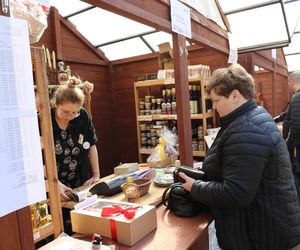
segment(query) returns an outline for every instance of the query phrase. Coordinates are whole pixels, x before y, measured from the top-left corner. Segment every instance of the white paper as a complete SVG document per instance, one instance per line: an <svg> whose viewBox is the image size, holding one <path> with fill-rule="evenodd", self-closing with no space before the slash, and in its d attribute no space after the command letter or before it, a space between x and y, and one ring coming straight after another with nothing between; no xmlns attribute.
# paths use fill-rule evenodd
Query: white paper
<svg viewBox="0 0 300 250"><path fill-rule="evenodd" d="M171 19L172 31L182 35L186 37L191 38L191 24L190 9L186 6L177 0L171 0Z"/></svg>
<svg viewBox="0 0 300 250"><path fill-rule="evenodd" d="M1 201L0 212L0 216L2 216L36 202L46 199L46 194L39 133L35 103L31 58L29 44L28 26L27 21L0 16L0 90L0 185L0 197Z"/></svg>
<svg viewBox="0 0 300 250"><path fill-rule="evenodd" d="M230 48L229 54L228 63L232 64L237 63L238 58L237 45L235 38L230 32L228 32L229 44L229 50Z"/></svg>
<svg viewBox="0 0 300 250"><path fill-rule="evenodd" d="M215 225L215 221L213 220L210 224L208 228L209 244L209 250L221 250L219 246L217 241Z"/></svg>
<svg viewBox="0 0 300 250"><path fill-rule="evenodd" d="M180 1L190 6L207 18L212 20L215 22L221 27L226 30L227 30L226 26L225 26L220 13L216 4L215 1L205 0L207 1L199 0L182 0Z"/></svg>
<svg viewBox="0 0 300 250"><path fill-rule="evenodd" d="M207 129L207 134L209 135L204 136L206 143L208 147L209 148L210 148L214 141L217 136L218 133L220 129L220 127L217 128Z"/></svg>
<svg viewBox="0 0 300 250"><path fill-rule="evenodd" d="M74 210L77 210L90 204L96 201L97 200L97 196L96 194L92 196L87 198L81 202L74 205Z"/></svg>

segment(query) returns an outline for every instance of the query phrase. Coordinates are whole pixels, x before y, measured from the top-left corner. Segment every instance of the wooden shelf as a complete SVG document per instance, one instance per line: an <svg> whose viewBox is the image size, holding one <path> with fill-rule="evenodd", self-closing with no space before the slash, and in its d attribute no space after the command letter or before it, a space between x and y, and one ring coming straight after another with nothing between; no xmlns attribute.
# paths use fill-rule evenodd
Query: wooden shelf
<svg viewBox="0 0 300 250"><path fill-rule="evenodd" d="M36 243L41 240L44 239L49 236L53 234L54 228L54 224L53 222L49 222L43 226L33 231L33 235L34 243Z"/></svg>
<svg viewBox="0 0 300 250"><path fill-rule="evenodd" d="M177 115L173 114L174 115L170 114L172 115L138 115L137 118L138 121L148 121L165 120L177 120ZM212 118L214 114L211 110L210 112L202 114L191 114L191 119L195 120L199 119L203 119Z"/></svg>
<svg viewBox="0 0 300 250"><path fill-rule="evenodd" d="M207 113L207 104L206 100L209 99L205 93L205 84L206 78L202 77L196 77L188 80L190 85L199 85L200 87L199 95L201 109L199 114L191 114L191 119L193 126L203 126L203 133L205 136L208 127L208 123L211 123L214 128L215 122L215 115L214 111L210 110ZM165 85L174 85L175 83L174 79L166 80L148 80L135 82L134 85L135 102L136 114L140 114L140 103L146 95L156 95L159 90L158 86L162 86L161 90L170 88ZM163 114L155 114L151 115L137 115L137 132L139 152L139 161L144 162L147 155L149 155L153 152L153 148L142 148L141 124L146 123L149 125L149 122L153 129L157 121L177 121L178 119L177 114L171 114L167 115ZM192 153L194 157L206 157L207 147L204 142L204 151L193 151ZM145 137L143 134L143 142L145 139L149 140L149 136ZM150 146L149 142L143 144L143 146Z"/></svg>
<svg viewBox="0 0 300 250"><path fill-rule="evenodd" d="M154 149L155 148L140 148L139 151L140 155L141 154L149 155L153 153ZM198 157L204 157L206 154L206 152L204 151L193 151L193 156Z"/></svg>
<svg viewBox="0 0 300 250"><path fill-rule="evenodd" d="M148 154L149 155L153 153L154 149L155 148L140 148L139 150L140 154Z"/></svg>
<svg viewBox="0 0 300 250"><path fill-rule="evenodd" d="M156 79L152 80L148 80L135 82L134 84L136 88L150 87L157 86L173 85L175 84L175 80L173 79L164 79L158 80L160 79ZM204 81L204 78L202 77L197 77L195 78L191 78L189 79L189 83L199 82L200 81Z"/></svg>
<svg viewBox="0 0 300 250"><path fill-rule="evenodd" d="M204 151L193 151L193 156L198 157L205 157L206 156L206 152Z"/></svg>

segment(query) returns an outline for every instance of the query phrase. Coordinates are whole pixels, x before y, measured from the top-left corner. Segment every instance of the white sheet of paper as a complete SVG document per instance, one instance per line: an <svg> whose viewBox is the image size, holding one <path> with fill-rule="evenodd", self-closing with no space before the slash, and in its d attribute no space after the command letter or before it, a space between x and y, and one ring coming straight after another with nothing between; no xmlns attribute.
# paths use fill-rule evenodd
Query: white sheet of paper
<svg viewBox="0 0 300 250"><path fill-rule="evenodd" d="M228 31L229 45L230 50L229 52L228 63L232 64L237 63L238 58L237 43L233 34L229 32Z"/></svg>
<svg viewBox="0 0 300 250"><path fill-rule="evenodd" d="M186 37L191 38L191 23L190 8L186 6L177 0L171 0L171 21L172 31L182 35Z"/></svg>
<svg viewBox="0 0 300 250"><path fill-rule="evenodd" d="M0 178L0 197L1 201L0 212L0 216L2 216L36 202L46 199L46 195L39 133L35 102L30 50L29 43L28 26L27 21L0 16L0 90Z"/></svg>
<svg viewBox="0 0 300 250"><path fill-rule="evenodd" d="M216 136L214 135L206 135L208 136L204 136L205 140L207 144L208 148L210 148L213 143L214 140Z"/></svg>

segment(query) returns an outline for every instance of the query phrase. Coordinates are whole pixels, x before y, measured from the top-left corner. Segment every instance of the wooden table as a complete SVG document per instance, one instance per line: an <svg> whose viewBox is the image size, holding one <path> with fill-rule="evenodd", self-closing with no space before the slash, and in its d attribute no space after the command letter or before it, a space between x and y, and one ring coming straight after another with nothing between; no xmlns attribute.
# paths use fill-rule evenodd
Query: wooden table
<svg viewBox="0 0 300 250"><path fill-rule="evenodd" d="M212 220L212 216L209 212L205 211L194 217L188 218L183 218L175 216L175 215L167 210L164 205L157 206L157 228L135 244L134 246L126 246L118 243L108 238L103 237L103 244L108 245L115 245L117 250L158 250L162 249L179 250L183 250L187 249L192 250L209 250L208 229L209 224ZM76 234L72 237L86 241L90 241L92 237L91 235L86 235Z"/></svg>
<svg viewBox="0 0 300 250"><path fill-rule="evenodd" d="M140 197L140 203L148 205L152 205L156 206L160 204L161 204L161 200L163 192L165 189L165 187L161 187L156 185L152 182L150 186L149 191L145 196ZM121 192L111 197L103 196L98 196L99 198L103 198L112 200L121 201L126 201L125 196L123 192ZM62 202L61 205L66 208L73 209L76 202L72 201L67 201L69 202ZM84 190L88 191L91 187L85 187L84 186L73 189L74 192L82 191ZM115 177L115 175L109 175L109 176L102 178L101 177L101 181L104 181L109 179Z"/></svg>
<svg viewBox="0 0 300 250"><path fill-rule="evenodd" d="M209 212L204 211L197 216L190 218L183 218L175 216L175 215L167 210L165 206L161 204L161 200L162 194L165 188L154 185L152 182L148 194L142 196L140 200L142 204L148 204L157 206L157 229L153 231L131 247L119 244L107 238L104 238L104 244L112 244L116 245L116 249L125 250L129 249L132 250L138 250L142 249L149 250L157 250L166 248L172 250L195 249L208 250L209 246L208 241L208 227L213 218ZM122 192L111 197L104 197L108 199L121 201L125 201L125 197ZM71 208L72 209L76 203L72 201L68 202L62 203L63 207ZM77 234L73 236L90 241L91 236L84 236ZM101 179L104 180L114 177L114 174ZM89 187L80 187L77 191L91 188Z"/></svg>
<svg viewBox="0 0 300 250"><path fill-rule="evenodd" d="M141 240L131 247L126 246L118 244L119 250L128 250L126 249L135 250L152 250L167 249L174 250L195 249L207 250L209 249L208 238L208 227L212 219L211 214L207 212L200 213L198 216L190 218L183 218L175 216L175 215L167 210L164 205L160 205L157 209L157 229L146 236Z"/></svg>

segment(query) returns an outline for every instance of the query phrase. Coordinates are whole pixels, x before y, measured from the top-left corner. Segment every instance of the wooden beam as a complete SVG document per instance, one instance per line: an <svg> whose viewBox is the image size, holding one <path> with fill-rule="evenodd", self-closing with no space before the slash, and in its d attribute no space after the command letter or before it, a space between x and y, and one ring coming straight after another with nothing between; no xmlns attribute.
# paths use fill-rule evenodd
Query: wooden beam
<svg viewBox="0 0 300 250"><path fill-rule="evenodd" d="M143 2L142 5L138 3L143 1L138 0L139 1L131 0L83 0L83 1L95 6L115 13L124 16L128 18L142 23L166 32L170 32L171 28L171 24L169 20L167 20L171 18L164 18L165 14L161 16L151 12L154 9L150 7L154 4L151 2L159 2L157 1L144 1ZM167 8L164 4L164 7L162 10Z"/></svg>
<svg viewBox="0 0 300 250"><path fill-rule="evenodd" d="M66 62L70 62L79 63L95 65L106 66L108 66L110 63L106 61L102 61L99 59L100 60L89 58L81 58L79 59L78 57L74 56L75 57L68 56L64 56L64 57L63 61Z"/></svg>
<svg viewBox="0 0 300 250"><path fill-rule="evenodd" d="M276 70L276 63L273 62L273 67L274 71L272 73L272 108L271 113L274 117L276 110L276 97L277 99L276 92L276 85L277 85L276 81L277 77Z"/></svg>
<svg viewBox="0 0 300 250"><path fill-rule="evenodd" d="M252 54L254 53L246 53L248 54L244 53L246 54L240 54L238 57L238 63L242 65L246 70L249 74L253 75L254 78L255 73L253 60L253 56Z"/></svg>
<svg viewBox="0 0 300 250"><path fill-rule="evenodd" d="M57 9L54 7L53 6L50 10L50 11L52 18L52 23L53 27L52 38L54 41L54 49L56 53L56 56L57 60L63 60L63 55L61 39L61 31L60 16Z"/></svg>
<svg viewBox="0 0 300 250"><path fill-rule="evenodd" d="M221 15L221 17L229 33L230 32L231 32L230 24L229 24L228 20L221 7L218 0L215 0L216 5Z"/></svg>
<svg viewBox="0 0 300 250"><path fill-rule="evenodd" d="M51 212L52 220L55 221L54 234L55 238L59 236L59 235L63 230L61 204L59 199L56 198L60 196L58 181L57 170L56 165L55 150L53 136L53 130L51 120L47 118L51 117L51 112L49 107L48 84L48 78L47 78L45 61L43 59L43 53L42 49L37 49L37 48L33 50L33 55L35 62L34 69L36 73L35 75L35 79L41 107L40 117L40 121L41 133L43 138L44 148L44 154L43 154L46 167L46 175L48 180L49 194L49 198L51 206Z"/></svg>
<svg viewBox="0 0 300 250"><path fill-rule="evenodd" d="M83 1L95 6L115 13L157 29L172 34L170 11L170 5L169 1L155 0L150 1L130 0L83 0ZM225 31L212 21L206 18L202 15L193 10L192 11L192 41L199 44L216 50L229 55L227 31Z"/></svg>
<svg viewBox="0 0 300 250"><path fill-rule="evenodd" d="M174 58L175 80L176 96L177 122L179 142L179 152L181 164L193 167L192 142L192 137L191 118L189 102L188 74L188 66L186 45L186 40L184 36L174 33L173 36L173 52Z"/></svg>
<svg viewBox="0 0 300 250"><path fill-rule="evenodd" d="M136 56L128 58L121 59L117 60L111 61L112 65L126 64L127 63L139 61L146 60L148 60L152 58L156 58L158 59L159 54L158 52L154 52L152 53L151 53L143 55Z"/></svg>

